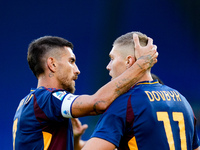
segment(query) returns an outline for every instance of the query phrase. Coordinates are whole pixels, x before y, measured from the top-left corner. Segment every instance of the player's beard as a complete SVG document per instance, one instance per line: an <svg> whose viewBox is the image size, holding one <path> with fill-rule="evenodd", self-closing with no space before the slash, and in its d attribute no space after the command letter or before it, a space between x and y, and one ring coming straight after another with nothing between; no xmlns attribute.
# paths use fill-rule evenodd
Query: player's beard
<svg viewBox="0 0 200 150"><path fill-rule="evenodd" d="M74 82L75 78L73 76L71 79L67 78L60 78L59 81L60 79L60 83L62 87L62 89L63 89L71 93L74 93L75 91L75 80Z"/></svg>
<svg viewBox="0 0 200 150"><path fill-rule="evenodd" d="M72 82L68 82L64 84L62 84L63 89L71 93L74 93L75 91L75 87L73 83Z"/></svg>

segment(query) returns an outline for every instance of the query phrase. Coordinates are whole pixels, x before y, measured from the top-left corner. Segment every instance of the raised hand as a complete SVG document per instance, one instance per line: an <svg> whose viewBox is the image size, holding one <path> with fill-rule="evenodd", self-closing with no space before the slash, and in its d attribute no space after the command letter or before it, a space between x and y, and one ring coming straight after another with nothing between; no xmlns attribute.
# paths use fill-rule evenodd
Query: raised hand
<svg viewBox="0 0 200 150"><path fill-rule="evenodd" d="M83 135L83 134L88 127L88 125L86 124L82 125L78 118L71 118L73 128L74 138L74 150L79 150L84 146L85 142L86 141L81 140L81 135Z"/></svg>
<svg viewBox="0 0 200 150"><path fill-rule="evenodd" d="M145 59L145 61L149 63L149 68L153 66L157 61L158 54L157 50L157 46L155 45L153 45L153 39L152 39L148 37L148 42L146 46L142 46L140 45L138 35L134 33L133 36L135 52L136 61L138 59Z"/></svg>
<svg viewBox="0 0 200 150"><path fill-rule="evenodd" d="M78 137L82 135L88 127L88 125L86 124L82 125L78 118L71 118L73 129L74 137Z"/></svg>

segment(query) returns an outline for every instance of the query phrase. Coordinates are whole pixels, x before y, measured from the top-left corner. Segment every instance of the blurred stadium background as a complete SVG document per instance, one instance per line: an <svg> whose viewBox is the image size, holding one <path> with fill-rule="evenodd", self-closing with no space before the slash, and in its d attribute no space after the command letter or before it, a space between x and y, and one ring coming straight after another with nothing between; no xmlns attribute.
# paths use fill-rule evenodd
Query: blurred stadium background
<svg viewBox="0 0 200 150"><path fill-rule="evenodd" d="M139 31L146 34L154 39L154 43L158 46L159 56L158 63L153 67L152 72L159 76L166 84L178 90L187 98L194 110L195 114L200 123L200 82L199 78L200 74L200 8L200 0L83 0L70 1L68 0L33 0L35 1L23 0L19 1L11 0L7 1L1 0L0 9L0 59L1 63L0 68L0 81L1 85L0 89L1 93L0 104L0 116L1 120L0 127L0 144L1 150L7 150L12 149L12 123L15 112L19 102L29 91L33 87L37 87L37 81L29 69L26 58L28 44L34 39L46 35L60 36L69 40L74 44L74 52L77 58L77 64L81 72L80 76L76 83L76 90L75 94L92 94L103 85L110 80L106 66L109 61L108 54L112 47L112 42L119 36L131 31ZM80 118L83 123L90 125L82 139L86 140L89 138L94 128L99 116L95 116Z"/></svg>

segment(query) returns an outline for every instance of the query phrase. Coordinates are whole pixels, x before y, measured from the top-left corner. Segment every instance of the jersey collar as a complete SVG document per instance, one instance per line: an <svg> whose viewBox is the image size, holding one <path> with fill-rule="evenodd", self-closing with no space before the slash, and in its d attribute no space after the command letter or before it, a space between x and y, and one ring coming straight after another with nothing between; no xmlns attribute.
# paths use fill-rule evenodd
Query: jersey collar
<svg viewBox="0 0 200 150"><path fill-rule="evenodd" d="M142 81L137 83L136 86L138 85L147 84L155 84L159 83L157 79L156 80L150 81Z"/></svg>

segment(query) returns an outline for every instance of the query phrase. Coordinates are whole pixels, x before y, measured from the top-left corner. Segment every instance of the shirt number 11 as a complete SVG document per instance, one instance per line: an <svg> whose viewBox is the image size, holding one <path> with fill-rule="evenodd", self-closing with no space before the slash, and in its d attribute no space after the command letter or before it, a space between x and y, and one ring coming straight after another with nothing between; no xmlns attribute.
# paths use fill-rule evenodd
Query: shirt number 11
<svg viewBox="0 0 200 150"><path fill-rule="evenodd" d="M163 121L164 125L164 127L167 138L170 150L175 150L173 135L171 126L168 113L166 112L157 112L157 115L158 121ZM186 138L185 129L185 125L183 113L179 112L174 112L172 113L173 119L174 121L178 121L178 124L180 132L181 148L181 150L187 150Z"/></svg>

